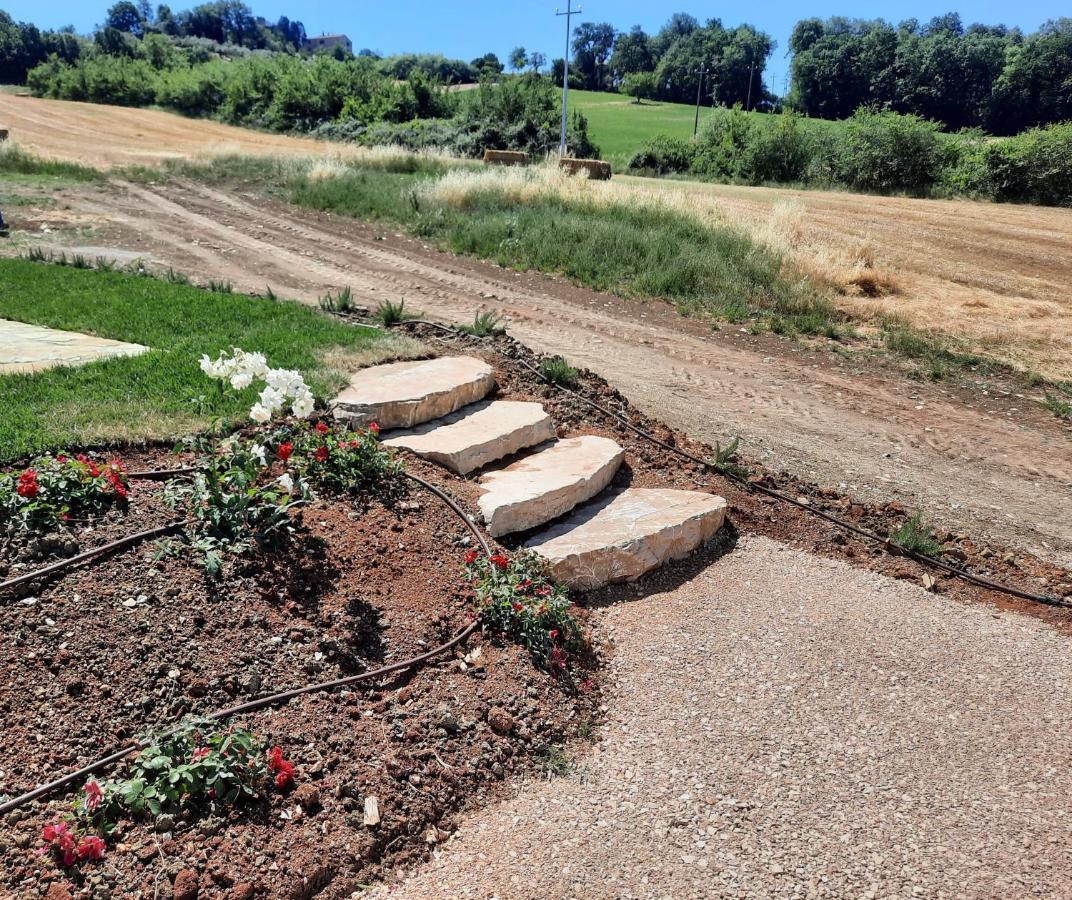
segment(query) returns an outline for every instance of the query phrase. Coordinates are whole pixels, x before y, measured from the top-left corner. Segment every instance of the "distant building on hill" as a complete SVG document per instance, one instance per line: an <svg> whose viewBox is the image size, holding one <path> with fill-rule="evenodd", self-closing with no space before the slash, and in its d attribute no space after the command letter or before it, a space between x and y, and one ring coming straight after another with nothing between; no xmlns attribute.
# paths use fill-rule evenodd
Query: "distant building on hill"
<svg viewBox="0 0 1072 900"><path fill-rule="evenodd" d="M321 50L332 50L337 47L345 49L348 53L352 53L352 41L344 34L323 34L319 36L307 37L303 44L303 49L314 53Z"/></svg>

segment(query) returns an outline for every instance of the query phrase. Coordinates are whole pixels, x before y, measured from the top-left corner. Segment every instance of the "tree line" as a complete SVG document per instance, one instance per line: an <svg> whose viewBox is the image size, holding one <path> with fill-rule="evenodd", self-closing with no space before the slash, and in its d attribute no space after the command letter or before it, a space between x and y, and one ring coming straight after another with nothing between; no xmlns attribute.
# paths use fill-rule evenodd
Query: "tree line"
<svg viewBox="0 0 1072 900"><path fill-rule="evenodd" d="M583 23L576 28L572 36L571 84L584 89L622 91L639 99L648 97L677 102L702 101L727 106L787 108L815 118L848 119L861 107L921 116L951 130L980 127L994 134L1013 134L1031 127L1072 119L1072 17L1048 21L1032 34L1002 25L963 24L956 12L938 16L924 24L912 19L895 26L881 19L811 18L798 21L790 39L792 89L782 98L763 87L766 63L776 46L770 36L748 24L728 28L717 18L702 24L688 13L677 13L653 36L639 26L619 32L610 23ZM554 60L553 73L561 80L563 60Z"/></svg>
<svg viewBox="0 0 1072 900"><path fill-rule="evenodd" d="M789 41L791 88L783 98L765 87L764 72L776 45L769 35L748 24L728 26L716 17L703 23L689 13L676 13L653 35L638 26L621 32L608 22L581 22L571 34L570 81L575 88L628 93L639 100L646 98L774 110L785 108L816 118L847 119L859 108L915 115L939 123L946 131L977 127L1000 136L1072 118L1072 17L1049 21L1031 35L1002 25L964 25L956 13L938 16L923 25L914 19L894 25L882 20L808 18L797 22ZM306 39L303 23L283 16L273 23L255 15L242 0L216 0L174 13L165 3L153 8L148 0L117 0L89 41L68 30L43 31L0 12L0 80L22 83L30 69L52 57L69 64L96 53L136 58L140 42L157 36L186 48L195 63L210 55L235 56L238 51L296 53ZM467 62L434 54L402 54L385 59L365 48L357 56L374 59L383 73L404 81L415 70L445 85L499 79L508 67L492 52ZM548 60L544 53L516 46L506 61L515 72L548 73L561 82L565 59ZM348 55L341 47L330 51L338 60Z"/></svg>
<svg viewBox="0 0 1072 900"><path fill-rule="evenodd" d="M949 13L922 25L913 19L894 26L882 20L806 19L797 23L790 39L792 86L787 105L813 117L845 119L861 106L914 114L940 123L948 130L979 126L994 134L1014 134L1030 127L1072 119L1072 17L1050 21L1029 36L1014 28L973 24L965 28L957 14Z"/></svg>

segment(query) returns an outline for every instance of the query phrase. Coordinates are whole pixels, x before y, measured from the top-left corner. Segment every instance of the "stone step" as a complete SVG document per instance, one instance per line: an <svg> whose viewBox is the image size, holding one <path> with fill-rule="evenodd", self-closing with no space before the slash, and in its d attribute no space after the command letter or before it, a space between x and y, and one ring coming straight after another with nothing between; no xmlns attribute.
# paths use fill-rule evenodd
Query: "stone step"
<svg viewBox="0 0 1072 900"><path fill-rule="evenodd" d="M696 491L630 488L598 499L579 508L571 515L531 539L526 545L549 560L554 579L576 589L591 589L615 582L632 581L669 560L684 557L711 537L723 525L727 503L722 497Z"/></svg>
<svg viewBox="0 0 1072 900"><path fill-rule="evenodd" d="M554 424L540 403L516 401L484 401L413 429L384 436L382 442L385 446L408 449L421 457L434 461L463 476L491 462L530 447L556 438Z"/></svg>
<svg viewBox="0 0 1072 900"><path fill-rule="evenodd" d="M479 506L490 534L495 537L535 527L556 518L595 496L611 482L624 457L624 450L612 439L591 435L587 435L559 441L542 448L502 469L492 471L482 476L478 484L487 491L479 498Z"/></svg>
<svg viewBox="0 0 1072 900"><path fill-rule="evenodd" d="M484 361L473 357L441 357L435 359L384 364L363 369L353 375L348 386L333 401L333 414L338 419L347 419L361 425L374 421L384 430L395 428L409 428L449 414L465 406L485 398L495 385L493 368Z"/></svg>

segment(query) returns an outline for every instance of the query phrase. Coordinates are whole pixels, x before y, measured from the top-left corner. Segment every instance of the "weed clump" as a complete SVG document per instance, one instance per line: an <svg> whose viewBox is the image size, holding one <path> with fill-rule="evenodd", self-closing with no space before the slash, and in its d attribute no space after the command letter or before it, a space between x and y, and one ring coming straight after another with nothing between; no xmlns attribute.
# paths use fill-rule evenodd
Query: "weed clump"
<svg viewBox="0 0 1072 900"><path fill-rule="evenodd" d="M459 326L459 330L477 337L486 337L500 335L506 332L502 318L499 314L492 311L483 311L476 314L472 324Z"/></svg>
<svg viewBox="0 0 1072 900"><path fill-rule="evenodd" d="M579 381L579 371L572 366L562 356L555 356L542 360L539 367L540 374L551 383L568 388L575 388Z"/></svg>
<svg viewBox="0 0 1072 900"><path fill-rule="evenodd" d="M402 322L420 319L423 314L419 312L414 313L405 311L405 303L404 299L396 303L389 301L383 301L379 304L374 313L374 319L386 327L396 325Z"/></svg>
<svg viewBox="0 0 1072 900"><path fill-rule="evenodd" d="M942 555L942 547L934 533L932 528L924 524L920 513L916 513L890 535L890 540L899 547L907 551L916 553L926 556L937 558Z"/></svg>
<svg viewBox="0 0 1072 900"><path fill-rule="evenodd" d="M350 286L344 286L337 294L333 295L329 292L319 298L319 304L322 310L332 313L345 313L350 312L353 306L353 296Z"/></svg>

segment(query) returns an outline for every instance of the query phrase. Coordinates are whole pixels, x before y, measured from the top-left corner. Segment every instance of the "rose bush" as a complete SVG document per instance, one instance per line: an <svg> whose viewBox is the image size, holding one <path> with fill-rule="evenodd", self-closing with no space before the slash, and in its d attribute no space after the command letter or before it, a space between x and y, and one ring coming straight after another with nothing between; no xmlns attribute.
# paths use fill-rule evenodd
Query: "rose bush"
<svg viewBox="0 0 1072 900"><path fill-rule="evenodd" d="M101 858L105 851L105 841L123 817L195 814L257 797L269 778L281 791L294 783L295 769L276 746L266 753L261 738L235 724L225 728L208 719L187 719L181 725L151 738L122 774L106 782L88 781L69 815L47 825L42 831L43 851L65 867Z"/></svg>
<svg viewBox="0 0 1072 900"><path fill-rule="evenodd" d="M277 476L270 463L268 447L258 441L231 437L219 443L213 451L198 461L197 470L192 479L175 478L167 482L164 493L165 500L173 508L184 511L194 522L190 537L193 544L202 552L206 569L214 575L222 565L221 552L242 554L254 546L263 547L280 541L291 532L290 511L297 505L308 501L312 494L305 480L285 472Z"/></svg>
<svg viewBox="0 0 1072 900"><path fill-rule="evenodd" d="M263 354L254 352L248 353L235 346L230 355L222 353L214 361L204 354L200 361L201 370L209 377L229 384L234 390L243 390L251 386L256 381L263 381L264 385L257 402L250 408L250 419L259 424L266 423L290 401L292 414L299 419L309 418L315 407L315 400L302 375L298 371L270 368Z"/></svg>
<svg viewBox="0 0 1072 900"><path fill-rule="evenodd" d="M546 562L531 551L520 552L511 558L501 553L488 557L472 549L464 556L465 567L474 584L476 611L484 631L494 639L515 641L528 650L537 665L547 670L552 676L569 678L571 657L583 647L584 639L580 628L571 611L566 590L548 579Z"/></svg>
<svg viewBox="0 0 1072 900"><path fill-rule="evenodd" d="M127 502L130 489L128 478L122 463L117 459L101 463L81 454L74 456L46 454L35 458L24 469L0 474L0 525L14 522L27 529L41 529L54 527L70 520L72 516L101 513L107 509Z"/></svg>

